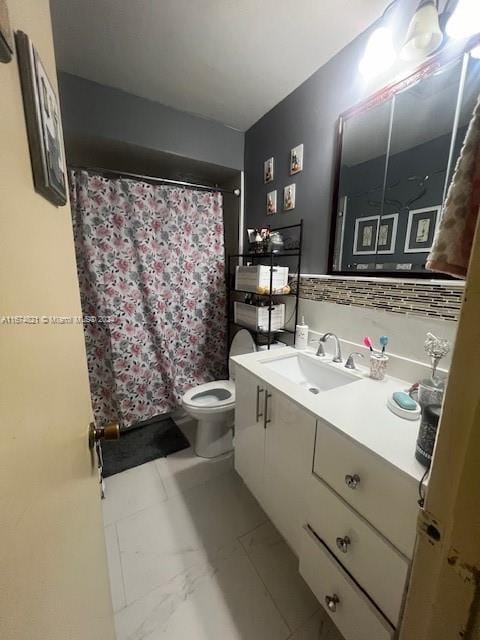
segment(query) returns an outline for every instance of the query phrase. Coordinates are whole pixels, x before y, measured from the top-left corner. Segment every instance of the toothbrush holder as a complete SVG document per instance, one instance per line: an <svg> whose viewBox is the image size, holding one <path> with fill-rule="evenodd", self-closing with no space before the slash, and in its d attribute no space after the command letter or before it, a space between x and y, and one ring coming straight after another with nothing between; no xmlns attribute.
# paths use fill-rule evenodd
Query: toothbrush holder
<svg viewBox="0 0 480 640"><path fill-rule="evenodd" d="M370 357L370 378L377 380L383 380L385 377L387 365L389 358L383 354L373 353Z"/></svg>

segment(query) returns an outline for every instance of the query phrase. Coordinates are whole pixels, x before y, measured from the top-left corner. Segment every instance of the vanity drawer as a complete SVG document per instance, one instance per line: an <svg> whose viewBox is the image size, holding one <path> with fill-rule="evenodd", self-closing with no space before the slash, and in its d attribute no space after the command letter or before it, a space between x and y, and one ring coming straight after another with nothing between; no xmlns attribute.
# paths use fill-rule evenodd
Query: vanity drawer
<svg viewBox="0 0 480 640"><path fill-rule="evenodd" d="M317 434L315 451L314 472L341 496L401 551L407 558L412 556L416 533L416 522L418 510L416 482L394 468L367 449L349 439L321 421L317 419Z"/></svg>
<svg viewBox="0 0 480 640"><path fill-rule="evenodd" d="M393 625L397 625L409 564L407 559L384 538L368 523L355 512L319 479L312 474L309 482L307 522L319 537L373 600Z"/></svg>
<svg viewBox="0 0 480 640"><path fill-rule="evenodd" d="M389 640L393 637L394 629L370 601L325 547L307 527L303 531L302 546L300 560L300 572L318 599L332 619L346 640ZM327 605L335 596L339 600L334 604Z"/></svg>

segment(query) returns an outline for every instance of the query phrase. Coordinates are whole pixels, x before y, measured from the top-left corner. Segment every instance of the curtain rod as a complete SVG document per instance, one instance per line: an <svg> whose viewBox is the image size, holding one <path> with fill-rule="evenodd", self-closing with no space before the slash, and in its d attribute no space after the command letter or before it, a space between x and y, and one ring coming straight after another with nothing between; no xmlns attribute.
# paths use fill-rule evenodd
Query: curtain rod
<svg viewBox="0 0 480 640"><path fill-rule="evenodd" d="M220 187L215 187L187 182L151 176L136 174L128 172L107 169L95 167L88 167L68 165L68 168L74 170L83 170L101 174L105 176L110 175L138 180L148 182L180 186L191 189L197 189L211 191L215 191L232 194L239 197L241 192L240 188L228 189Z"/></svg>

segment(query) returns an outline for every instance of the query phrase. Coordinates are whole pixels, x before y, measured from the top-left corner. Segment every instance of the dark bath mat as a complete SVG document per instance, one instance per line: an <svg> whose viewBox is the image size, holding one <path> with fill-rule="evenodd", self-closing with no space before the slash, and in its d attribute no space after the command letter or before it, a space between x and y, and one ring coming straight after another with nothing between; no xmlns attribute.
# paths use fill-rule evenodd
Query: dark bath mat
<svg viewBox="0 0 480 640"><path fill-rule="evenodd" d="M161 457L165 457L171 454L189 447L189 442L171 418L159 418L150 420L122 432L119 441L102 441L103 463L103 474L105 478Z"/></svg>

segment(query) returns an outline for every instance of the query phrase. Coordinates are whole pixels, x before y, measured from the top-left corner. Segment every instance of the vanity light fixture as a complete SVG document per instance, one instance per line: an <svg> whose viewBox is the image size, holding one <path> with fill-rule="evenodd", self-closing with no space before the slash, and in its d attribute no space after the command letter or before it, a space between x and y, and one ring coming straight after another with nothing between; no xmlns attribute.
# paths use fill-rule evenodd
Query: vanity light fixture
<svg viewBox="0 0 480 640"><path fill-rule="evenodd" d="M378 28L371 34L366 47L364 55L359 64L359 71L366 79L370 79L380 74L390 68L396 59L396 55L393 43L392 33L389 28L384 26Z"/></svg>
<svg viewBox="0 0 480 640"><path fill-rule="evenodd" d="M409 25L406 38L400 53L400 59L407 61L419 61L436 51L443 41L443 34L440 28L439 21L439 14L436 0L423 0L417 9Z"/></svg>
<svg viewBox="0 0 480 640"><path fill-rule="evenodd" d="M479 0L459 0L457 5L453 13L446 24L446 32L448 36L454 39L466 39L480 32L480 4Z"/></svg>

